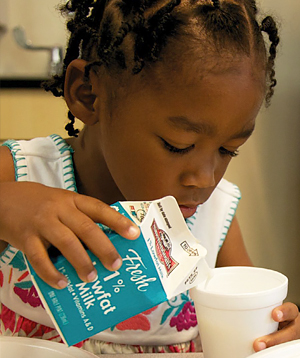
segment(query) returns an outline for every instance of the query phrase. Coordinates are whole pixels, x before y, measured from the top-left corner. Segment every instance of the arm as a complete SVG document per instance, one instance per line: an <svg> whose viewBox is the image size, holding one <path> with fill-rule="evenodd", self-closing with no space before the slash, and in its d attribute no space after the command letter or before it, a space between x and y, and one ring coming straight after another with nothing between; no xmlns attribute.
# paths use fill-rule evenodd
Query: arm
<svg viewBox="0 0 300 358"><path fill-rule="evenodd" d="M25 253L28 259L39 276L50 285L56 288L64 288L67 284L67 279L55 269L48 255L47 248L51 245L55 246L67 259L73 265L81 279L85 281L92 281L97 274L82 242L98 257L106 268L110 270L116 270L121 266L122 260L111 242L95 222L100 222L114 230L127 239L136 239L139 235L139 230L134 223L104 203L94 198L82 195L63 189L51 188L41 184L32 182L15 182L13 160L9 150L5 147L0 147L0 237L2 249L8 243Z"/></svg>
<svg viewBox="0 0 300 358"><path fill-rule="evenodd" d="M4 146L0 147L0 182L4 182L11 181L9 182L15 181L15 176L14 165L12 156L8 147Z"/></svg>
<svg viewBox="0 0 300 358"><path fill-rule="evenodd" d="M253 266L253 265L248 254L243 240L241 231L236 217L234 217L225 240L222 247L219 252L217 259L216 267L231 266Z"/></svg>
<svg viewBox="0 0 300 358"><path fill-rule="evenodd" d="M15 181L14 165L12 156L8 147L2 146L4 147L0 147L0 198L4 195L3 192L2 194L3 188L1 188L1 183L4 182L11 182ZM7 244L8 243L2 240L1 239L1 233L0 236L0 254L6 248Z"/></svg>

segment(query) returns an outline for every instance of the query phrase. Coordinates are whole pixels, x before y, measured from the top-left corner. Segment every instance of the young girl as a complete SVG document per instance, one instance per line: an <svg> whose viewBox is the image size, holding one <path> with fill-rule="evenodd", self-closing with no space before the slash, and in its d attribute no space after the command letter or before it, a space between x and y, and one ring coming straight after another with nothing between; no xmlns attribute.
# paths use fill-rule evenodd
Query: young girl
<svg viewBox="0 0 300 358"><path fill-rule="evenodd" d="M53 267L46 250L53 245L71 262L82 280L93 281L96 273L83 245L99 257L108 270L118 270L123 260L95 222L103 223L130 240L138 238L139 230L135 225L108 206L119 200L153 200L168 195L174 195L192 232L208 250L207 260L211 266L251 265L234 215L240 195L238 188L222 178L230 161L253 132L257 114L265 98L268 102L276 82L274 78L274 62L278 40L276 25L270 16L258 24L255 0L157 0L132 1L110 0L72 0L62 8L69 18L68 28L71 33L62 73L45 86L56 96L63 96L68 106L70 123L66 126L71 137L65 140L56 135L25 141L7 141L0 151L0 236L3 252L0 258L1 310L1 331L3 335L26 336L61 341L44 309L28 275L22 253L26 255L37 273L54 288L63 289L67 284L66 278ZM118 352L185 352L199 350L193 304L186 293L117 325L78 345L96 354ZM286 341L300 337L300 326L297 307L289 302L273 310L272 318L280 323L280 331L258 339L254 342L255 351ZM75 116L85 124L80 134L73 126ZM268 35L270 43L267 51L262 32Z"/></svg>

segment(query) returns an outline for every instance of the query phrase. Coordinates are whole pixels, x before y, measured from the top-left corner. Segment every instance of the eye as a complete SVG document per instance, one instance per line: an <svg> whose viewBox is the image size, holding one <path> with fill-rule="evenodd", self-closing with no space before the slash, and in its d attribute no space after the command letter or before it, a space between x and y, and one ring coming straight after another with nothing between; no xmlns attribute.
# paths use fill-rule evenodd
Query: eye
<svg viewBox="0 0 300 358"><path fill-rule="evenodd" d="M170 152L177 154L184 154L188 152L194 148L195 146L194 144L185 148L178 148L172 145L162 138L160 136L160 138L162 141L165 148Z"/></svg>
<svg viewBox="0 0 300 358"><path fill-rule="evenodd" d="M225 156L235 157L239 154L238 150L233 151L229 151L229 150L223 147L220 147L219 150L220 153Z"/></svg>

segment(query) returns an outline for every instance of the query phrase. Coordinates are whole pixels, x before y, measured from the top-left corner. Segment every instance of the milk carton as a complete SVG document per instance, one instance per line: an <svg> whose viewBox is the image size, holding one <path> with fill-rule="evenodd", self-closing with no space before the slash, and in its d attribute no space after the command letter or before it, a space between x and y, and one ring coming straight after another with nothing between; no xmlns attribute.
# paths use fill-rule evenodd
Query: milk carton
<svg viewBox="0 0 300 358"><path fill-rule="evenodd" d="M155 306L197 285L203 277L201 270L202 261L206 254L206 249L202 247L188 229L175 199L170 196L151 202L118 202L112 205L113 208L136 223L140 228L141 234L137 240L126 240L107 227L99 225L115 246L123 260L123 264L119 270L114 272L107 270L93 253L87 251L98 273L98 278L93 282L87 283L80 280L75 270L63 256L54 257L52 260L56 268L68 278L68 286L62 290L54 289L39 278L28 262L28 265L34 284L47 311L51 317L56 328L67 345L73 345L123 321Z"/></svg>

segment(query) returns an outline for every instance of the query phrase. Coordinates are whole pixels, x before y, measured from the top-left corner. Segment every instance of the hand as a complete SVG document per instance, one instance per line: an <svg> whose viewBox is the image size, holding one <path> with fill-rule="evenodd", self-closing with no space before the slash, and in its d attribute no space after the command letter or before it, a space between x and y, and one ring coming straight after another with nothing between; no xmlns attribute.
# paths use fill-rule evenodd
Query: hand
<svg viewBox="0 0 300 358"><path fill-rule="evenodd" d="M139 229L133 222L99 200L62 189L52 188L37 183L27 182L6 182L0 184L0 239L9 243L24 253L38 275L51 286L57 288L65 288L68 280L53 266L46 249L51 245L55 246L75 268L80 278L85 281L93 281L97 275L96 271L81 241L98 257L106 268L110 270L117 270L122 264L121 258L111 242L95 222L101 223L109 227L125 238L130 239L136 239L140 234Z"/></svg>
<svg viewBox="0 0 300 358"><path fill-rule="evenodd" d="M300 319L298 307L292 303L285 303L280 306L275 308L272 312L272 317L275 321L279 322L279 330L269 335L264 336L259 338L254 341L253 347L255 351L259 351L272 346L300 338Z"/></svg>

